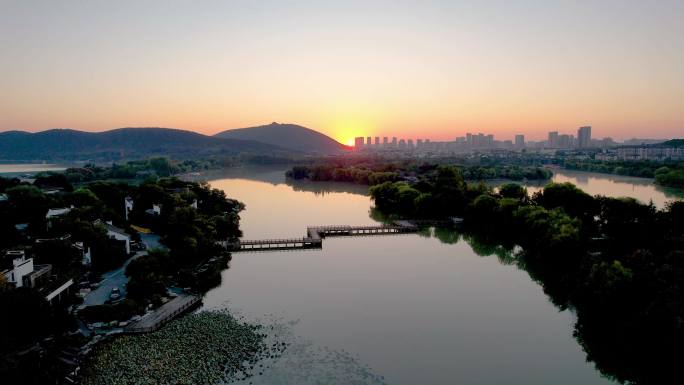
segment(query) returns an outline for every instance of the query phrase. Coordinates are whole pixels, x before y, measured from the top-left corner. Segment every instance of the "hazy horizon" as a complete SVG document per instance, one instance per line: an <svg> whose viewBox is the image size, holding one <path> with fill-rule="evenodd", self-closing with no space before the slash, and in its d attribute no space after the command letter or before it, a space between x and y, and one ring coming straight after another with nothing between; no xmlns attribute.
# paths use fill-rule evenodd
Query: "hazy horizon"
<svg viewBox="0 0 684 385"><path fill-rule="evenodd" d="M95 133L127 128L156 128L182 130L189 131L211 136L228 130L239 129L263 126L275 123L282 125L302 125L292 122L270 122L272 123L254 124L249 126L224 129L206 132L178 127L146 126L127 126L107 128L97 130L79 129L68 127L57 127L41 129L2 129L0 132L19 131L35 133L52 130L72 130ZM453 136L449 136L442 138L419 134L412 136L403 135L390 132L373 134L372 137L391 137L395 136L399 139L423 139L451 141L460 136L464 136L468 133L476 134L481 133L487 134L490 132L484 132L476 130L470 130L471 131L453 132ZM534 136L530 136L524 132L515 132L510 134L506 133L501 134L494 138L498 140L512 140L516 134L525 134L525 140L538 141L546 141L548 132L544 132ZM633 139L660 139L664 140L675 139L681 139L684 134L667 137L646 134L650 130L643 130L644 134L639 136L621 137L610 137L620 142ZM332 136L332 138L345 145L353 145L353 138L343 141ZM568 134L576 136L576 130L570 129L566 131L559 131L559 134ZM593 139L599 139L605 137L599 132L593 131ZM371 134L358 133L358 136L365 138ZM328 135L330 135L315 128L303 126Z"/></svg>
<svg viewBox="0 0 684 385"><path fill-rule="evenodd" d="M0 6L0 33L7 38L0 41L0 70L3 74L0 102L0 131L15 130L40 131L58 127L97 132L120 127L167 127L185 129L211 135L226 129L255 126L276 121L297 124L322 132L347 145L354 136L390 136L450 140L467 132L491 133L504 140L522 132L530 140L542 140L548 131L575 134L579 126L592 125L594 137L611 137L615 139L681 137L684 130L684 78L681 73L684 63L683 1L661 1L655 5L632 1L605 1L598 3L535 2L528 1L441 2L417 4L389 2L300 3L269 1L257 3L208 1L200 2L165 1L75 2L7 1Z"/></svg>

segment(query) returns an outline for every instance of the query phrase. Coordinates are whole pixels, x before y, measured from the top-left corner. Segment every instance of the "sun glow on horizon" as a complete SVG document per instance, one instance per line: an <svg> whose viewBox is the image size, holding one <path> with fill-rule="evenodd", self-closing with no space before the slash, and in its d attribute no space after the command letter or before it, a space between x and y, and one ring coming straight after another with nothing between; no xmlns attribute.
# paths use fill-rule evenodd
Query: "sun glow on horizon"
<svg viewBox="0 0 684 385"><path fill-rule="evenodd" d="M210 135L226 129L259 125L275 120L304 125L347 145L356 137L452 140L469 132L494 134L498 140L513 140L515 134L525 134L526 139L543 140L551 130L571 134L581 125L595 126L594 136L621 140L637 137L680 138L684 121L682 112L684 45L683 1L664 1L657 7L636 1L618 8L600 1L590 7L568 2L498 2L494 4L446 1L401 4L390 13L382 2L316 2L297 6L284 2L216 2L210 7L183 1L168 7L163 1L126 1L84 5L74 2L8 2L0 16L0 35L17 37L0 41L3 92L0 96L0 130L42 130L60 127L97 132L120 127L168 127L191 130ZM32 28L25 28L20 20L31 20ZM132 65L126 58L137 57Z"/></svg>
<svg viewBox="0 0 684 385"><path fill-rule="evenodd" d="M369 118L369 114L356 113L343 116L335 116L327 119L330 123L324 125L328 127L327 133L334 139L341 143L351 146L355 145L353 140L357 137L366 137L375 135L377 132L377 128L376 119Z"/></svg>

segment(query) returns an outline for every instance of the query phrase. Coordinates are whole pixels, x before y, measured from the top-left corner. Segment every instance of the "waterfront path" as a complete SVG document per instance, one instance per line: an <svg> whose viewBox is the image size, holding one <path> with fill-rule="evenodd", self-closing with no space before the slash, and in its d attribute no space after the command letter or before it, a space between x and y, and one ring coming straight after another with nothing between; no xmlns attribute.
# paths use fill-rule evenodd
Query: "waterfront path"
<svg viewBox="0 0 684 385"><path fill-rule="evenodd" d="M201 300L199 296L187 294L179 294L177 297L166 303L161 306L153 312L146 315L140 320L127 326L124 330L124 332L131 333L145 333L154 331L168 322L199 304Z"/></svg>

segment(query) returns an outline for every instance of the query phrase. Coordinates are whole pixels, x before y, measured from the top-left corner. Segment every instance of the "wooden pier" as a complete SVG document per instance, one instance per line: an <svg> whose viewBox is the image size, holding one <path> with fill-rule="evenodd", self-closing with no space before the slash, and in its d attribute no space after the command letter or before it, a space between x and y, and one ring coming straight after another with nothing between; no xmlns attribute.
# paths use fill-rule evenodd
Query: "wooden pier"
<svg viewBox="0 0 684 385"><path fill-rule="evenodd" d="M326 237L343 236L353 236L376 235L403 233L410 233L415 232L419 229L417 226L410 224L402 224L396 223L393 225L367 226L350 226L346 225L307 227L307 233L310 238L317 239L321 239Z"/></svg>
<svg viewBox="0 0 684 385"><path fill-rule="evenodd" d="M397 220L390 224L377 225L373 226L360 226L340 225L318 226L307 227L307 236L302 238L278 239L250 240L241 240L236 242L224 244L227 249L234 252L260 251L277 250L310 249L322 248L322 240L327 237L384 235L416 233L421 226L452 225L460 223L460 218L451 218L447 220Z"/></svg>
<svg viewBox="0 0 684 385"><path fill-rule="evenodd" d="M303 249L322 248L322 242L321 238L316 238L306 237L304 238L276 239L252 240L241 240L227 245L227 248L232 251L254 251L267 250L290 249Z"/></svg>
<svg viewBox="0 0 684 385"><path fill-rule="evenodd" d="M146 315L140 320L127 326L123 331L127 333L145 333L154 331L181 314L191 309L200 304L201 300L199 296L184 294L182 294L161 306L152 313Z"/></svg>

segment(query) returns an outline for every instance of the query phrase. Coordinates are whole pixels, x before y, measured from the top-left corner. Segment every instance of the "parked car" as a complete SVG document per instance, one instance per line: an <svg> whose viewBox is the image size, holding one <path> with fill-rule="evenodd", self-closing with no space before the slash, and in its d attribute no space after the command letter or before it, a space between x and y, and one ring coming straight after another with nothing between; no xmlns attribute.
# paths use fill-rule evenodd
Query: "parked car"
<svg viewBox="0 0 684 385"><path fill-rule="evenodd" d="M110 300L115 300L120 298L120 289L117 287L116 287L111 290L110 297L109 295Z"/></svg>

